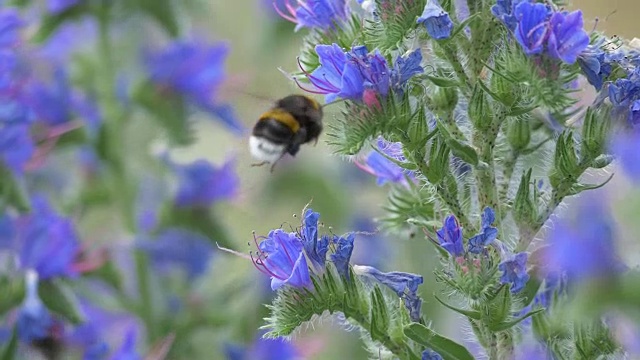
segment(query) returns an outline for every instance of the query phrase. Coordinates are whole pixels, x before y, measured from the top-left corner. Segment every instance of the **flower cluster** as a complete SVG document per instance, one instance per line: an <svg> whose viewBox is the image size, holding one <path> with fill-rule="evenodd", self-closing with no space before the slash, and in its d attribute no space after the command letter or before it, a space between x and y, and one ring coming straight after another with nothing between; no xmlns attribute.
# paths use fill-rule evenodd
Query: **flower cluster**
<svg viewBox="0 0 640 360"><path fill-rule="evenodd" d="M419 49L413 51L406 56L398 56L393 66L389 65L387 61L379 51L369 52L366 46L357 46L346 52L336 44L330 45L319 45L315 47L319 58L320 66L311 73L306 73L308 79L315 88L306 91L324 95L327 103L339 98L362 101L369 105L379 104L377 97L385 98L391 91L400 92L411 77L424 71L421 65L422 55Z"/></svg>
<svg viewBox="0 0 640 360"><path fill-rule="evenodd" d="M346 0L296 0L296 7L289 0L285 0L283 4L286 12L279 8L275 1L273 4L276 10L283 18L296 24L296 31L302 28L317 29L325 31L330 29L334 29L336 25L346 20L349 14L349 8Z"/></svg>
<svg viewBox="0 0 640 360"><path fill-rule="evenodd" d="M388 182L407 185L409 181L414 180L414 173L403 168L397 164L407 162L402 151L402 144L398 142L393 143L386 141L383 137L379 137L377 143L377 148L371 151L365 158L363 162L356 161L356 165L364 171L376 177L378 185L382 185Z"/></svg>

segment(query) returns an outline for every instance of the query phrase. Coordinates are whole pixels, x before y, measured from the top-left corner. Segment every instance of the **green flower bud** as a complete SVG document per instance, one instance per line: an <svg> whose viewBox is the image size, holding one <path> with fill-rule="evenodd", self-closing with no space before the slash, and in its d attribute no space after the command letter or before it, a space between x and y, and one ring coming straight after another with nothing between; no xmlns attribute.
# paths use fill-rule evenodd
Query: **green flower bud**
<svg viewBox="0 0 640 360"><path fill-rule="evenodd" d="M448 88L438 87L434 92L432 99L432 106L435 107L431 110L437 113L449 113L453 111L456 106L458 102L458 92L457 88L447 87Z"/></svg>
<svg viewBox="0 0 640 360"><path fill-rule="evenodd" d="M531 127L529 122L525 120L521 119L514 118L509 121L507 129L507 138L512 148L516 151L522 151L529 145L531 138Z"/></svg>
<svg viewBox="0 0 640 360"><path fill-rule="evenodd" d="M534 200L531 195L531 181L532 169L530 169L525 173L523 174L516 196L513 209L514 218L520 227L535 223L536 219L537 221L538 213Z"/></svg>
<svg viewBox="0 0 640 360"><path fill-rule="evenodd" d="M491 108L486 96L485 92L482 87L476 84L473 90L472 95L469 101L468 112L469 117L476 128L480 130L487 130L491 125L493 116Z"/></svg>
<svg viewBox="0 0 640 360"><path fill-rule="evenodd" d="M585 159L594 159L604 152L610 128L610 121L608 121L607 116L609 113L609 109L605 109L599 111L592 108L588 108L586 113L582 130L582 141L581 156Z"/></svg>

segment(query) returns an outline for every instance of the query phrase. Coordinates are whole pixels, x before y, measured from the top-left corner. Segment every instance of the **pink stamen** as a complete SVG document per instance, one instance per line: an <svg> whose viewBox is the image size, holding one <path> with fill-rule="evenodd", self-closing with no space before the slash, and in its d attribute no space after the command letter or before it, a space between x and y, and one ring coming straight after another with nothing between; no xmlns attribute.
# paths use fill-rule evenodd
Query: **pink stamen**
<svg viewBox="0 0 640 360"><path fill-rule="evenodd" d="M325 78L325 80L322 80L314 76L307 71L303 68L299 57L298 56L297 60L299 67L304 74L306 75L309 80L311 80L314 86L322 91L331 92L337 92L340 90L337 88L330 82ZM317 85L319 84L323 85L323 86ZM327 88L325 86L327 86L331 88ZM305 89L301 87L301 89L303 89L304 90Z"/></svg>
<svg viewBox="0 0 640 360"><path fill-rule="evenodd" d="M297 23L297 20L293 17L291 15L287 15L282 12L278 7L276 4L275 0L273 3L273 6L277 14L286 20L291 21L289 22ZM289 7L288 0L286 4L288 10L291 12L291 10Z"/></svg>
<svg viewBox="0 0 640 360"><path fill-rule="evenodd" d="M315 94L321 94L323 95L329 93L316 90L309 89L301 85L295 77L294 80L295 84L296 83L299 88L307 92Z"/></svg>

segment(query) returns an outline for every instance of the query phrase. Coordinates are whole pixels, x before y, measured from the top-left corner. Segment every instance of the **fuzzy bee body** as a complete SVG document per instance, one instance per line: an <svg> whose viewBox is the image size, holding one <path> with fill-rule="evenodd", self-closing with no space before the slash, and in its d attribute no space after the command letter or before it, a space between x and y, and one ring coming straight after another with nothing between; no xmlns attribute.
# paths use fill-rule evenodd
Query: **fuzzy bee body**
<svg viewBox="0 0 640 360"><path fill-rule="evenodd" d="M322 106L316 101L304 95L291 95L277 101L275 106L261 115L254 127L249 142L249 146L252 156L263 164L274 164L287 153L293 156L297 154L301 145L312 141L316 141L322 131Z"/></svg>

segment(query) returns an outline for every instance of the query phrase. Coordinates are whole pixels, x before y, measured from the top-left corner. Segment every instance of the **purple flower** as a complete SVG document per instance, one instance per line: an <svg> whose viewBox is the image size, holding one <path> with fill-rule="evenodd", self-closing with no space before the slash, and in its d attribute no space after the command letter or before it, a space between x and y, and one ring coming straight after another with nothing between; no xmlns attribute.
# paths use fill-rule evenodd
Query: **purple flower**
<svg viewBox="0 0 640 360"><path fill-rule="evenodd" d="M130 327L127 331L124 337L123 342L121 346L110 358L110 360L142 360L142 357L137 353L136 349L137 335L135 327Z"/></svg>
<svg viewBox="0 0 640 360"><path fill-rule="evenodd" d="M634 128L640 130L640 99L638 99L633 102L630 107L629 112L628 119L628 123Z"/></svg>
<svg viewBox="0 0 640 360"><path fill-rule="evenodd" d="M257 245L258 249L256 255L252 254L252 259L254 264L258 270L271 277L271 286L272 290L276 290L280 288L284 285L288 285L299 288L312 286L308 267L305 255L303 249L303 242L293 233L287 233L279 229L270 231L269 236Z"/></svg>
<svg viewBox="0 0 640 360"><path fill-rule="evenodd" d="M65 276L74 276L78 273L74 267L74 261L79 251L80 247L75 230L71 221L55 213L48 203L44 198L37 196L32 199L32 209L31 213L23 215L16 220L16 245L19 250L20 265L24 269L31 269L37 272L39 279L44 280L54 277Z"/></svg>
<svg viewBox="0 0 640 360"><path fill-rule="evenodd" d="M25 24L16 11L12 9L2 9L0 12L0 49L12 48L16 46L20 43L20 36L19 31Z"/></svg>
<svg viewBox="0 0 640 360"><path fill-rule="evenodd" d="M545 4L539 3L533 3L526 1L519 4L515 9L515 17L519 20L515 30L515 36L517 40L522 46L526 54L530 55L542 53L546 39L548 36L548 28L546 23L548 20L550 10Z"/></svg>
<svg viewBox="0 0 640 360"><path fill-rule="evenodd" d="M291 4L290 0L284 0L284 6L287 11L282 11L274 2L274 7L280 16L296 24L295 31L297 31L301 28L305 27L310 29L315 28L326 30L332 29L339 23L348 19L348 6L346 0L296 0L297 6Z"/></svg>
<svg viewBox="0 0 640 360"><path fill-rule="evenodd" d="M449 38L453 29L453 23L449 15L441 6L438 0L428 0L423 12L421 16L417 19L417 23L424 25L429 36L436 40L440 40Z"/></svg>
<svg viewBox="0 0 640 360"><path fill-rule="evenodd" d="M472 237L469 241L469 252L478 254L481 253L484 247L488 245L496 239L498 231L497 228L491 226L495 219L495 213L493 209L487 206L483 211L481 224L482 232Z"/></svg>
<svg viewBox="0 0 640 360"><path fill-rule="evenodd" d="M259 336L249 348L245 347L226 345L225 348L225 353L227 360L292 360L299 359L301 356L300 352L291 342L281 338L274 339L264 338Z"/></svg>
<svg viewBox="0 0 640 360"><path fill-rule="evenodd" d="M421 360L443 360L442 356L438 353L430 349L427 349L423 351L421 355Z"/></svg>
<svg viewBox="0 0 640 360"><path fill-rule="evenodd" d="M216 201L232 198L236 196L239 185L239 179L235 171L235 160L229 160L220 168L214 166L205 160L199 160L187 165L181 165L173 164L179 180L178 190L175 199L176 205L180 207L209 207Z"/></svg>
<svg viewBox="0 0 640 360"><path fill-rule="evenodd" d="M604 52L601 47L593 46L589 45L586 50L581 53L577 60L583 73L590 84L594 86L597 91L601 90L605 81L612 72L612 66L610 62L606 61L608 56Z"/></svg>
<svg viewBox="0 0 640 360"><path fill-rule="evenodd" d="M375 280L393 290L400 298L404 299L405 305L413 321L419 321L420 317L420 312L422 301L417 294L418 286L424 282L422 275L393 271L395 272L384 273L373 267L367 266L354 265L353 268L354 273L361 276L366 276L374 278Z"/></svg>
<svg viewBox="0 0 640 360"><path fill-rule="evenodd" d="M48 0L48 11L53 14L57 14L60 13L77 4L81 1L79 0Z"/></svg>
<svg viewBox="0 0 640 360"><path fill-rule="evenodd" d="M497 0L496 4L491 7L492 14L501 20L510 31L515 31L516 27L518 23L518 19L514 15L515 7L524 0Z"/></svg>
<svg viewBox="0 0 640 360"><path fill-rule="evenodd" d="M29 133L29 127L26 125L7 125L3 127L0 124L0 157L5 166L7 166L14 174L22 174L26 164L31 158L35 151L35 147Z"/></svg>
<svg viewBox="0 0 640 360"><path fill-rule="evenodd" d="M450 215L445 218L444 223L442 228L436 232L440 245L452 255L455 257L464 256L462 229L454 215Z"/></svg>
<svg viewBox="0 0 640 360"><path fill-rule="evenodd" d="M521 346L517 349L515 355L514 360L530 360L534 359L539 360L555 360L550 351L542 344L538 343L539 344L532 344Z"/></svg>
<svg viewBox="0 0 640 360"><path fill-rule="evenodd" d="M498 267L503 273L500 278L500 282L504 284L511 284L510 289L512 293L517 293L523 289L530 277L527 273L526 265L528 257L527 253L522 252L508 257L508 258L500 263Z"/></svg>
<svg viewBox="0 0 640 360"><path fill-rule="evenodd" d="M182 268L185 270L189 280L193 280L206 272L213 253L213 248L210 241L204 236L186 230L175 228L171 228L163 231L153 240L143 240L139 242L138 246L149 254L151 261L155 268L161 271L166 271L175 266Z"/></svg>
<svg viewBox="0 0 640 360"><path fill-rule="evenodd" d="M565 219L557 223L554 229L549 233L547 241L548 245L544 254L544 264L548 265L548 270L552 272L565 272L570 282L587 280L593 278L607 277L615 274L621 269L622 265L616 254L615 247L614 226L607 210L602 202L594 198L587 198L580 203L576 216L575 222Z"/></svg>
<svg viewBox="0 0 640 360"><path fill-rule="evenodd" d="M342 236L334 236L332 243L336 245L336 248L334 253L330 255L330 259L334 264L339 274L343 277L349 279L349 262L353 251L355 234L350 232L346 237Z"/></svg>
<svg viewBox="0 0 640 360"><path fill-rule="evenodd" d="M330 239L328 236L324 235L318 241L318 221L320 216L319 213L315 212L311 209L307 209L304 215L303 225L301 231L301 233L304 250L315 269L319 271L325 268L326 255L329 247Z"/></svg>
<svg viewBox="0 0 640 360"><path fill-rule="evenodd" d="M26 284L25 299L19 311L16 325L19 337L24 342L29 343L35 340L39 340L48 337L54 324L54 321L49 312L44 305L38 294L38 274L32 270L26 272Z"/></svg>
<svg viewBox="0 0 640 360"><path fill-rule="evenodd" d="M390 158L401 163L406 162L402 148L402 144L398 142L394 143L388 142L383 137L378 137L377 145L378 151L374 150L369 153L365 160L365 164L355 163L361 169L377 177L377 183L379 186L388 182L408 185L407 178L414 179L414 173L404 169L388 158Z"/></svg>
<svg viewBox="0 0 640 360"><path fill-rule="evenodd" d="M390 88L400 92L410 77L422 71L420 64L422 58L419 50L413 52L406 58L398 58L394 68L391 70L384 57L377 50L370 54L365 46L356 46L350 51L345 53L336 43L331 45L316 45L316 53L318 54L320 66L311 73L306 74L314 89L303 89L312 93L324 94L327 102L333 101L338 97L362 102L364 96L367 91L372 92L379 97L386 97Z"/></svg>
<svg viewBox="0 0 640 360"><path fill-rule="evenodd" d="M225 104L218 104L214 100L225 77L223 65L229 50L229 46L223 43L210 46L196 43L174 42L165 49L148 55L146 61L151 80L163 89L168 89L183 96L198 107L218 118L229 128L236 133L244 132L244 127L235 117L231 108Z"/></svg>
<svg viewBox="0 0 640 360"><path fill-rule="evenodd" d="M550 25L551 29L548 40L548 50L550 55L554 58L559 59L568 64L572 64L576 62L578 56L586 49L589 44L589 36L583 28L583 21L582 12L578 10L570 13L558 12L554 13L550 20Z"/></svg>

